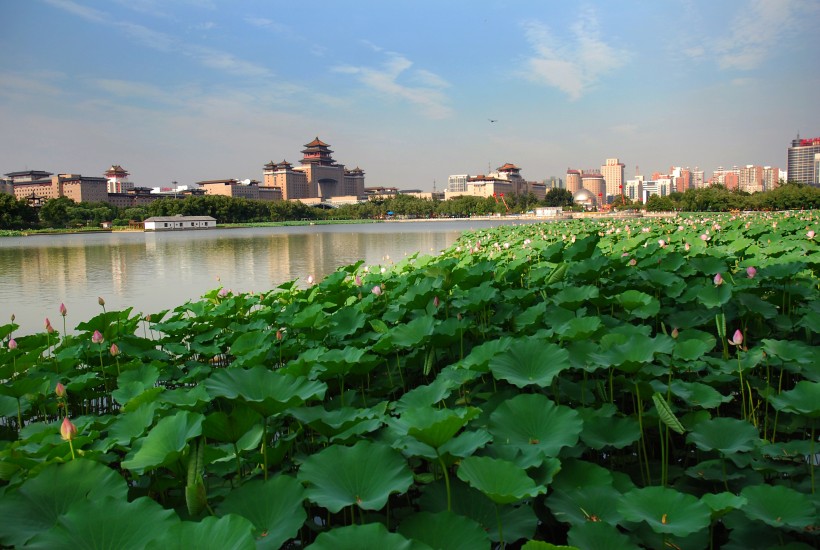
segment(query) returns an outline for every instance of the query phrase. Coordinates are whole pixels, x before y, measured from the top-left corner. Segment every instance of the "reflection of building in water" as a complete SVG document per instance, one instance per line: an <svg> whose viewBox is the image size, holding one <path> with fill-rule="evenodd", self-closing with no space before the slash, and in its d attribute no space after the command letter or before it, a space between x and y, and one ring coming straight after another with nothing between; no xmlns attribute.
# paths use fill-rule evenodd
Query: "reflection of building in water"
<svg viewBox="0 0 820 550"><path fill-rule="evenodd" d="M121 294L125 285L125 280L127 271L126 252L127 248L119 247L112 247L110 254L111 277L113 288L116 293Z"/></svg>

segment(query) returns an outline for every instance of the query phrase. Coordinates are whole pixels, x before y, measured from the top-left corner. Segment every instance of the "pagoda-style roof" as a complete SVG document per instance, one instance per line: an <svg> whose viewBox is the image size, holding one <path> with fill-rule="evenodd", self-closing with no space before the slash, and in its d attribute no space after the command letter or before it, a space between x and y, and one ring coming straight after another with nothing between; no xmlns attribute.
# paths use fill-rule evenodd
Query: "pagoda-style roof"
<svg viewBox="0 0 820 550"><path fill-rule="evenodd" d="M113 165L104 173L108 177L119 176L126 177L130 174L119 165Z"/></svg>
<svg viewBox="0 0 820 550"><path fill-rule="evenodd" d="M329 144L325 143L318 138L318 135L314 140L309 143L304 145L306 147L329 147Z"/></svg>
<svg viewBox="0 0 820 550"><path fill-rule="evenodd" d="M505 164L498 168L497 170L501 172L504 171L520 171L520 168L511 163L505 163Z"/></svg>
<svg viewBox="0 0 820 550"><path fill-rule="evenodd" d="M277 164L277 168L287 169L288 168L292 167L292 164L287 161L288 160L282 159L284 160Z"/></svg>
<svg viewBox="0 0 820 550"><path fill-rule="evenodd" d="M271 160L270 162L265 164L264 167L266 169L273 169L278 165L273 161Z"/></svg>

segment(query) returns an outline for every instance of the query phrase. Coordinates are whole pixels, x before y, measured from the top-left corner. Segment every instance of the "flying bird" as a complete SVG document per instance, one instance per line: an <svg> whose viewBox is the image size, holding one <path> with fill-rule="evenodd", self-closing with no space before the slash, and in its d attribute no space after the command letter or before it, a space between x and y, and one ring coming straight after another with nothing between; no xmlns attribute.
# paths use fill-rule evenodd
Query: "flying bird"
<svg viewBox="0 0 820 550"><path fill-rule="evenodd" d="M493 123L497 122L497 119L489 119L488 118L489 122Z"/></svg>

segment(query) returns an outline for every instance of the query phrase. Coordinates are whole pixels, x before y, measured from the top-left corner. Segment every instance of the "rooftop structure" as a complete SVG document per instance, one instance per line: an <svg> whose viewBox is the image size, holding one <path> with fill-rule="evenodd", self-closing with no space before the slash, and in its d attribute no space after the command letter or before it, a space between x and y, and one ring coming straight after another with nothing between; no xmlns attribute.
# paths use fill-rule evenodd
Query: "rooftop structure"
<svg viewBox="0 0 820 550"><path fill-rule="evenodd" d="M801 139L798 134L796 139L792 140L791 145L788 149L787 160L787 169L788 181L799 182L820 187L820 176L817 172L815 161L815 155L820 152L820 137L808 139Z"/></svg>

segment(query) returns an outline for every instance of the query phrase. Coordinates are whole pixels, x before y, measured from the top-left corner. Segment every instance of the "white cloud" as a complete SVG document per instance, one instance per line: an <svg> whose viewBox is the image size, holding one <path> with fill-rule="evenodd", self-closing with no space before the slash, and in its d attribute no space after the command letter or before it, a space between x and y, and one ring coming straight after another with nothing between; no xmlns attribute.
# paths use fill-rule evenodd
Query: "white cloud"
<svg viewBox="0 0 820 550"><path fill-rule="evenodd" d="M384 96L408 102L421 108L423 113L428 117L434 119L443 119L451 115L452 111L448 105L447 97L443 90L450 86L447 82L436 74L423 69L411 70L413 62L403 56L390 52L386 52L387 58L380 68L347 65L336 67L334 71L346 74L356 75L359 81L367 87ZM365 43L376 52L381 52L381 48L369 43ZM406 79L410 84L403 83Z"/></svg>
<svg viewBox="0 0 820 550"><path fill-rule="evenodd" d="M572 99L577 100L595 84L602 75L622 66L628 57L627 52L615 48L607 44L599 37L600 31L595 14L592 10L584 10L579 21L571 26L572 39L561 41L551 33L546 25L538 21L528 21L522 24L527 39L535 53L526 61L523 76L531 81L560 89Z"/></svg>
<svg viewBox="0 0 820 550"><path fill-rule="evenodd" d="M797 4L792 0L751 0L747 6L741 6L738 14L729 25L730 35L718 41L715 49L720 67L744 70L754 69L767 58L772 50L795 26L797 14Z"/></svg>

